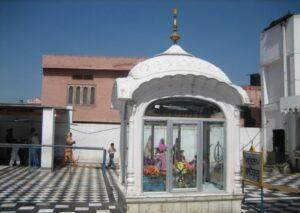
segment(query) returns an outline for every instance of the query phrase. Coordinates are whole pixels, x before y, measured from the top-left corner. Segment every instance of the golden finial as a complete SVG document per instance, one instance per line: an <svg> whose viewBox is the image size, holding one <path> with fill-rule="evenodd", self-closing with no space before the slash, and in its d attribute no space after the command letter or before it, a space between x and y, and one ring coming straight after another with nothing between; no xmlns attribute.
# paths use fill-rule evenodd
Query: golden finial
<svg viewBox="0 0 300 213"><path fill-rule="evenodd" d="M177 8L173 8L173 32L171 36L170 37L174 44L177 44L177 42L180 38L179 34L177 32Z"/></svg>

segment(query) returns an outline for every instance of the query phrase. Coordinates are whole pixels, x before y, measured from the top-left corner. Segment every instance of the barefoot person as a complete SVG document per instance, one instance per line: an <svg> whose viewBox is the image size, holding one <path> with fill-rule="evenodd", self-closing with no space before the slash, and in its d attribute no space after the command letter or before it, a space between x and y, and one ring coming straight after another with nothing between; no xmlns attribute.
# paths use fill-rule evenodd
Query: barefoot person
<svg viewBox="0 0 300 213"><path fill-rule="evenodd" d="M72 134L70 131L67 135L66 140L66 145L69 146L70 146L70 148L66 147L65 149L64 164L66 164L68 160L71 161L72 161L72 165L74 166L78 165L77 164L75 157L73 153L73 149L71 148L74 143L75 145L75 140L74 142L72 138Z"/></svg>

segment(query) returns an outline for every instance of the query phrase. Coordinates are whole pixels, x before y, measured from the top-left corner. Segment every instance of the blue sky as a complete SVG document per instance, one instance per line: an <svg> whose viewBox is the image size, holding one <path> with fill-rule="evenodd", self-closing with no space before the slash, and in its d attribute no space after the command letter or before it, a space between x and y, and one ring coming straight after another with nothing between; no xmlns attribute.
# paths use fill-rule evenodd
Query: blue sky
<svg viewBox="0 0 300 213"><path fill-rule="evenodd" d="M218 66L225 72L234 83L241 85L249 82L249 73L259 72L259 39L261 30L268 26L271 21L287 13L288 10L300 13L300 1L294 0L259 0L255 1L231 0L202 0L194 1L184 0L180 1L172 0L151 1L133 0L55 0L48 1L15 0L0 0L0 102L15 102L21 99L25 100L34 97L39 97L41 93L41 80L42 76L41 61L42 54L87 55L126 56L137 56L150 57L167 49L172 44L168 37L171 33L172 15L172 8L177 6L178 10L179 35L183 38L178 42L185 50Z"/></svg>

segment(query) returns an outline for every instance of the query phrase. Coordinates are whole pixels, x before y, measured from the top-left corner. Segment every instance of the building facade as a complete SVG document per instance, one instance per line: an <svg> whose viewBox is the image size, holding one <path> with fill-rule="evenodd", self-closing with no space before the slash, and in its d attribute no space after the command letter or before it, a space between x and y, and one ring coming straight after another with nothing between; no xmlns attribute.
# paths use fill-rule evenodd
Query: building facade
<svg viewBox="0 0 300 213"><path fill-rule="evenodd" d="M250 85L241 86L247 93L249 97L250 103L250 105L242 107L241 110L241 126L246 127L253 127L260 128L261 126L261 92L260 75L257 73L250 75Z"/></svg>
<svg viewBox="0 0 300 213"><path fill-rule="evenodd" d="M71 114L72 116L70 124L64 123L58 123L56 130L66 129L65 126L70 125L67 129L73 133L73 138L76 142L76 146L95 147L99 147L108 148L110 143L115 143L118 148L120 125L119 111L111 107L111 94L114 82L116 78L122 77L126 76L131 68L136 64L145 59L141 58L104 57L62 56L44 55L42 65L43 69L41 105L60 107L68 107L73 109ZM99 162L99 152L80 150L75 150L76 157L82 162ZM54 144L65 144L65 137L55 138ZM118 161L118 153L116 157Z"/></svg>
<svg viewBox="0 0 300 213"><path fill-rule="evenodd" d="M288 160L295 166L295 162L297 158L296 154L300 147L300 116L299 112L300 108L300 23L300 15L294 15L290 13L274 21L261 33L260 46L260 61L262 80L262 89L263 93L262 104L262 119L263 135L262 133L263 149L268 155L267 159L269 163L281 163Z"/></svg>

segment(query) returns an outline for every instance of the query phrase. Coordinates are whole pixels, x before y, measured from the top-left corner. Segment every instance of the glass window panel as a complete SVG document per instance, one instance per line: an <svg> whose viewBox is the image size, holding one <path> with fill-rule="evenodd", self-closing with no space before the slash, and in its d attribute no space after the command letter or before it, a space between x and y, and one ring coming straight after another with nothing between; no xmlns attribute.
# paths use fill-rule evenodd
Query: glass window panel
<svg viewBox="0 0 300 213"><path fill-rule="evenodd" d="M185 117L206 118L225 118L220 108L216 105L210 102L198 99L190 98L167 98L165 99L158 100L150 104L147 108L145 115L148 116L171 117Z"/></svg>
<svg viewBox="0 0 300 213"><path fill-rule="evenodd" d="M83 78L82 74L75 74L71 77L73 77L73 79L82 79Z"/></svg>
<svg viewBox="0 0 300 213"><path fill-rule="evenodd" d="M174 124L173 129L172 159L173 164L172 165L173 177L172 175L173 188L196 188L197 184L196 181L197 167L196 163L197 159L197 125L193 124Z"/></svg>
<svg viewBox="0 0 300 213"><path fill-rule="evenodd" d="M224 189L224 128L223 123L219 122L204 122L203 131L204 129L203 140L203 191L216 191Z"/></svg>
<svg viewBox="0 0 300 213"><path fill-rule="evenodd" d="M87 97L88 93L87 95L88 91L88 88L86 87L84 87L83 92L83 104L87 104Z"/></svg>
<svg viewBox="0 0 300 213"><path fill-rule="evenodd" d="M76 104L80 104L80 87L76 87L76 93L75 102Z"/></svg>
<svg viewBox="0 0 300 213"><path fill-rule="evenodd" d="M68 104L73 104L73 87L71 86L69 87L68 96Z"/></svg>
<svg viewBox="0 0 300 213"><path fill-rule="evenodd" d="M143 173L144 171L143 180L143 187L144 191L166 191L166 156L167 146L166 142L167 134L167 129L166 122L145 122L144 129L144 166Z"/></svg>
<svg viewBox="0 0 300 213"><path fill-rule="evenodd" d="M95 89L93 86L91 89L90 102L90 104L94 104L95 102Z"/></svg>
<svg viewBox="0 0 300 213"><path fill-rule="evenodd" d="M91 74L86 74L82 77L86 80L93 80L93 75Z"/></svg>

